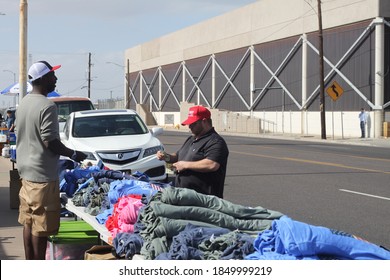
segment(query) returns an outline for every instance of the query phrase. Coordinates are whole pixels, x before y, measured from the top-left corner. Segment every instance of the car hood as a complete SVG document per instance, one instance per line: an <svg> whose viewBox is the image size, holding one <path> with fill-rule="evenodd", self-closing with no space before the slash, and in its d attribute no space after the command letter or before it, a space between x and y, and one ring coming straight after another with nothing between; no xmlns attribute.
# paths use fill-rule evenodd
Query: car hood
<svg viewBox="0 0 390 280"><path fill-rule="evenodd" d="M102 137L80 138L73 138L70 144L69 141L67 147L81 151L90 151L88 152L97 151L123 151L131 149L152 147L154 146L161 145L160 141L149 133L148 134L138 135L125 136L117 135L119 136Z"/></svg>

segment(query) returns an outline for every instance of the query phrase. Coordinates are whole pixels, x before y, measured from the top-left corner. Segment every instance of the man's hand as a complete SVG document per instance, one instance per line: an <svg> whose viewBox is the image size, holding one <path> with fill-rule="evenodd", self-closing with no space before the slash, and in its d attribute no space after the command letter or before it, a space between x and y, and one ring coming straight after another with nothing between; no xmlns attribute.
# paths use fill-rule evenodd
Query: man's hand
<svg viewBox="0 0 390 280"><path fill-rule="evenodd" d="M165 160L165 153L162 151L157 151L156 155L157 159L161 161L164 160Z"/></svg>
<svg viewBox="0 0 390 280"><path fill-rule="evenodd" d="M72 156L72 160L77 161L75 162L80 162L86 159L87 155L85 153L78 151L74 151L74 155Z"/></svg>

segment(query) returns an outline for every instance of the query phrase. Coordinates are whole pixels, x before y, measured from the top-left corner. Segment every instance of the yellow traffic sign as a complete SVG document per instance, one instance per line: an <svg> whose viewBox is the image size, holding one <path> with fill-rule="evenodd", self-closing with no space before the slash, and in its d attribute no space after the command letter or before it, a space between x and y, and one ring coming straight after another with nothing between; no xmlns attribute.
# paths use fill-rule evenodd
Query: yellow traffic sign
<svg viewBox="0 0 390 280"><path fill-rule="evenodd" d="M342 95L344 91L340 85L335 81L334 81L331 86L329 86L326 90L327 94L335 101Z"/></svg>

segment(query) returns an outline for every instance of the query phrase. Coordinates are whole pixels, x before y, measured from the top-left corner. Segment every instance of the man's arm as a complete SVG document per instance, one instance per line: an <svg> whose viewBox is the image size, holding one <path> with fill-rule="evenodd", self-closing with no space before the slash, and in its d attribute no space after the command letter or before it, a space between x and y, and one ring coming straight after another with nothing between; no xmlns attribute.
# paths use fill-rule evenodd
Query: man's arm
<svg viewBox="0 0 390 280"><path fill-rule="evenodd" d="M74 150L67 148L59 139L55 139L49 142L45 142L46 145L52 152L57 154L66 156L77 162L80 162L84 160L87 156L87 155L82 152Z"/></svg>
<svg viewBox="0 0 390 280"><path fill-rule="evenodd" d="M186 170L186 169L190 169L194 171L207 173L208 172L213 172L219 169L220 165L219 163L212 160L206 158L198 161L179 161L173 164L173 165L179 173Z"/></svg>

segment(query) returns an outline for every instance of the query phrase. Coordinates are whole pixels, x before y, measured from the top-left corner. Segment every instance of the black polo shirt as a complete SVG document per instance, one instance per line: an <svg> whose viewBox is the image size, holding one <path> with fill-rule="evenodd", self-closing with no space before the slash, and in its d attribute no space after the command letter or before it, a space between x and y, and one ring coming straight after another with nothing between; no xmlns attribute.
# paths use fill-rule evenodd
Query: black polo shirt
<svg viewBox="0 0 390 280"><path fill-rule="evenodd" d="M180 187L193 189L201 193L215 195L223 199L224 184L227 166L227 162L229 151L225 140L212 128L207 133L196 140L194 136L189 136L177 153L178 161L198 161L206 158L214 161L220 163L220 168L213 172L197 172L190 169L181 172L176 175L175 183L175 187Z"/></svg>

